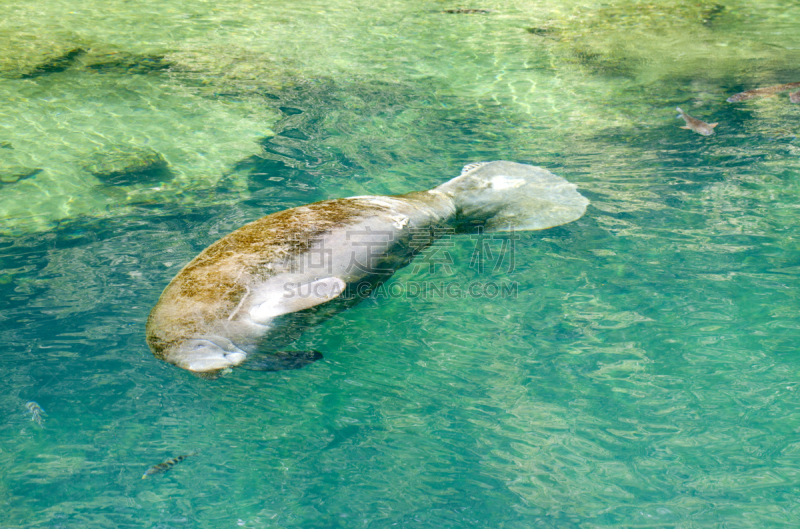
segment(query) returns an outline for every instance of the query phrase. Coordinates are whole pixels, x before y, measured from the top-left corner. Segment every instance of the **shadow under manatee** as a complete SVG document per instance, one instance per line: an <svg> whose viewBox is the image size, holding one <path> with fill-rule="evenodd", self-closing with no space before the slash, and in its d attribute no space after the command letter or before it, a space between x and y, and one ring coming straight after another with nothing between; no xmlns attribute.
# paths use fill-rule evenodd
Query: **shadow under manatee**
<svg viewBox="0 0 800 529"><path fill-rule="evenodd" d="M357 284L348 286L341 296L326 303L276 318L274 325L278 331L265 336L262 342L264 344L255 355L251 355L241 367L245 369L257 371L278 371L299 369L323 358L323 354L318 351L298 351L285 348L306 333L332 317L356 305L368 297L372 291L387 280L392 274L377 274L363 280ZM303 292L298 290L295 294L303 296Z"/></svg>

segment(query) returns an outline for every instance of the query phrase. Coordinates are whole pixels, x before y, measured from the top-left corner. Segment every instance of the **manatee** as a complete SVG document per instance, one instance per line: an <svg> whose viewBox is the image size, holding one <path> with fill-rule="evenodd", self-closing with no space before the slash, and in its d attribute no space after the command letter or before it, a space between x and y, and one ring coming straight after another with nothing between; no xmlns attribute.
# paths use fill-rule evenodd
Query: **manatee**
<svg viewBox="0 0 800 529"><path fill-rule="evenodd" d="M241 227L208 247L192 260L168 284L150 314L146 325L147 342L155 356L179 367L208 377L234 365L272 371L299 368L322 357L317 351L286 351L286 347L306 330L359 302L444 232L460 233L547 229L574 221L584 214L589 201L576 191L576 186L542 168L506 161L467 164L460 175L431 190L393 196L360 196L323 201L274 213ZM429 234L420 243L419 233Z"/></svg>

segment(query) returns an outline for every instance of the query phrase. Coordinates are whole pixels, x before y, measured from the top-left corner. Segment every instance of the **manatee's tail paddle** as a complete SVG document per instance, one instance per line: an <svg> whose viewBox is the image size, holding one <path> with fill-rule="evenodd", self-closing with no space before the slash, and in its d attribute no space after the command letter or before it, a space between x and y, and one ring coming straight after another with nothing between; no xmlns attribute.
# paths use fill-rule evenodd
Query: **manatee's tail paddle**
<svg viewBox="0 0 800 529"><path fill-rule="evenodd" d="M454 202L457 209L456 225L459 231L471 231L478 226L483 226L484 231L541 230L565 224L578 219L584 214L589 201L576 191L576 186L542 168L506 161L472 163L463 168L461 175L437 187L432 191L447 194Z"/></svg>

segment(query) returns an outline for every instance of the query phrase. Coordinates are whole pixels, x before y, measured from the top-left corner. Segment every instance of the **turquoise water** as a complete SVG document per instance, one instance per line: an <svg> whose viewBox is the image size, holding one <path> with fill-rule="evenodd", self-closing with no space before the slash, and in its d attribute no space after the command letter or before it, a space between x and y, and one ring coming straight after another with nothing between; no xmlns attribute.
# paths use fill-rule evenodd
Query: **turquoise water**
<svg viewBox="0 0 800 529"><path fill-rule="evenodd" d="M0 189L0 332L4 377L0 394L0 527L503 527L786 527L800 524L800 361L797 354L800 241L797 122L800 110L786 95L729 105L724 99L741 90L800 81L800 10L794 3L617 3L595 4L499 2L463 5L440 2L314 4L220 3L102 3L108 8L17 2L1 28L12 37L1 63L0 162L39 170ZM301 370L273 373L237 369L215 381L204 380L153 358L144 341L144 320L164 287L183 265L216 239L260 216L318 200L364 193L399 193L432 187L458 174L463 164L496 158L541 165L575 183L592 202L584 218L556 229L517 234L513 266L496 266L503 240L493 240L484 270L471 266L476 240L453 236L449 267L410 266L396 273L385 292L307 332L294 347L320 350L325 358ZM128 185L105 185L84 169L87 154L127 146L154 148L170 163L167 178ZM412 285L517 285L511 296L401 295ZM679 128L675 106L719 127L709 138ZM26 64L44 65L38 51L78 48L86 51L32 75ZM140 479L149 467L186 453L193 455L164 473ZM443 14L456 6L491 10L484 14ZM39 425L25 405L32 400L44 409Z"/></svg>

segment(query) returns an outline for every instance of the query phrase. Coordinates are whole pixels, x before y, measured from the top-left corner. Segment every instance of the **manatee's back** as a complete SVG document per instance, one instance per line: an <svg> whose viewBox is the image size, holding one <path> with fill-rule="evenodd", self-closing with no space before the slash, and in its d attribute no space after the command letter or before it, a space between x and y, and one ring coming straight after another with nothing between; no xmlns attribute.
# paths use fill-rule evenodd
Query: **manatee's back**
<svg viewBox="0 0 800 529"><path fill-rule="evenodd" d="M181 270L164 290L148 318L146 331L148 344L156 357L163 358L169 349L188 339L219 331L219 327L228 321L247 292L248 283L265 280L283 271L289 264L287 257L303 252L310 241L339 226L354 222L364 215L364 209L346 200L331 200L279 212L262 218L242 227L209 246Z"/></svg>

